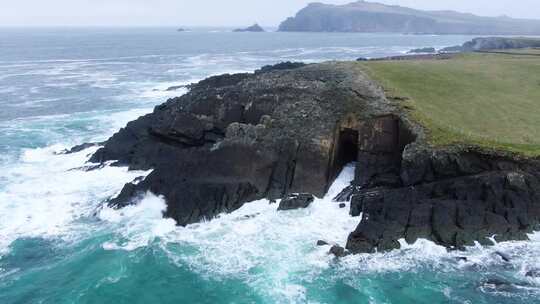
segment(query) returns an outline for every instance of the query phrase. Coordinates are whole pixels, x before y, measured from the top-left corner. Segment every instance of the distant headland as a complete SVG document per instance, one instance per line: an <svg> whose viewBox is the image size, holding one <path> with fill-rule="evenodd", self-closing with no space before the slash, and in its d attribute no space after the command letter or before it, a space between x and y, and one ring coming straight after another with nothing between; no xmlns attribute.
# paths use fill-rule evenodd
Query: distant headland
<svg viewBox="0 0 540 304"><path fill-rule="evenodd" d="M381 32L423 34L458 34L481 35L540 35L540 20L516 19L505 16L497 17L484 17L471 14L452 11L424 11L398 6L391 6L372 2L359 1L344 5L334 5L319 3L313 3L301 10L293 17L286 19L279 27L279 31L290 32Z"/></svg>

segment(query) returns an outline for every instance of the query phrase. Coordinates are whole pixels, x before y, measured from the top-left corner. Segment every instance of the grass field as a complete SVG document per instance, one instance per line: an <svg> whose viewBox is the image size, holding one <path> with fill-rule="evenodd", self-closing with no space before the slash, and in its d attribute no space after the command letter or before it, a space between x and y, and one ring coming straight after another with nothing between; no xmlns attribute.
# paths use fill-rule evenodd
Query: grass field
<svg viewBox="0 0 540 304"><path fill-rule="evenodd" d="M476 53L457 55L454 59L442 60L373 61L359 63L365 71L382 85L390 96L408 97L403 103L404 108L410 109L412 117L425 126L428 131L429 141L435 145L471 144L490 149L505 150L531 156L540 156L540 56L520 55L518 50L517 55Z"/></svg>

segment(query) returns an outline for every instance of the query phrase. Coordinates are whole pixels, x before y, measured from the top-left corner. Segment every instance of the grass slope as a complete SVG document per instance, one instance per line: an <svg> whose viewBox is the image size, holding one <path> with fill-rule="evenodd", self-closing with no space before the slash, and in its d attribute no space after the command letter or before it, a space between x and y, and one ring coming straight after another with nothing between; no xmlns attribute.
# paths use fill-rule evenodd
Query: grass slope
<svg viewBox="0 0 540 304"><path fill-rule="evenodd" d="M448 60L421 60L361 62L362 67L384 87L389 96L408 97L402 105L411 111L412 117L425 126L428 131L429 141L435 146L460 144L475 145L484 148L510 151L529 156L540 156L540 57L523 55L473 53L460 55Z"/></svg>

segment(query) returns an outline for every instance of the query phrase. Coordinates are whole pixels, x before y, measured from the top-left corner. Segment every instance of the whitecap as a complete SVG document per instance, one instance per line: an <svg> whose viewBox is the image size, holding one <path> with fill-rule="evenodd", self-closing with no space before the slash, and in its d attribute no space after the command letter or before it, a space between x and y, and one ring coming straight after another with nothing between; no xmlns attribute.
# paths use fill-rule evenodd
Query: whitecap
<svg viewBox="0 0 540 304"><path fill-rule="evenodd" d="M105 206L99 213L99 218L110 223L115 224L117 237L113 240L103 243L104 250L125 250L129 251L149 245L157 238L162 237L171 232L176 228L176 224L174 220L170 219L163 219L163 213L166 209L166 204L163 198L152 194L148 192L137 204L120 209L115 209Z"/></svg>
<svg viewBox="0 0 540 304"><path fill-rule="evenodd" d="M2 174L6 177L9 182L0 193L0 250L5 251L13 241L19 238L38 237L63 237L68 239L76 235L73 229L79 219L91 216L102 200L114 194L126 183L138 176L146 174L145 172L131 172L124 168L107 167L101 170L87 172L71 169L79 167L86 161L88 154L93 152L97 148L91 148L77 153L66 155L58 155L54 153L68 147L60 145L54 145L46 148L25 150L19 162L2 170Z"/></svg>
<svg viewBox="0 0 540 304"><path fill-rule="evenodd" d="M161 218L165 205L164 200L152 194L147 194L137 205L118 210L106 208L100 213L100 218L114 225L115 239L104 243L103 247L108 250L133 250L158 241L172 261L181 267L187 267L204 277L240 277L249 276L249 284L263 294L289 302L301 302L305 295L305 288L293 282L294 273L307 273L309 277L315 277L334 263L334 258L327 254L329 248L316 246L317 240L322 239L344 245L348 235L358 223L358 218L349 217L347 208L339 208L339 204L332 201L333 196L353 179L354 167L348 165L336 181L327 196L316 200L309 208L290 211L277 211L278 204L272 204L267 200L261 200L249 203L233 213L224 214L210 221L176 228L173 220ZM179 244L184 249L180 252L168 246L174 244Z"/></svg>

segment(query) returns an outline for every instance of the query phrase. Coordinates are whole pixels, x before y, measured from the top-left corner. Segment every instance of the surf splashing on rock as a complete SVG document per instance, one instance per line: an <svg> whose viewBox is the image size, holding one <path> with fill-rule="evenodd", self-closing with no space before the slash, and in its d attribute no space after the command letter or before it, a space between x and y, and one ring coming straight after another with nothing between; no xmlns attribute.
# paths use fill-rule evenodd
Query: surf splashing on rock
<svg viewBox="0 0 540 304"><path fill-rule="evenodd" d="M87 171L78 169L85 161L88 154L94 152L96 148L87 149L78 153L66 155L57 155L65 146L55 145L46 148L26 150L17 166L10 167L3 172L11 182L0 193L0 213L2 217L0 221L0 250L5 251L11 243L18 238L39 237L59 237L68 238L77 236L73 227L81 224L78 220L92 215L104 199L115 194L122 185L138 176L148 174L144 172L130 172L125 168L106 167L101 170Z"/></svg>
<svg viewBox="0 0 540 304"><path fill-rule="evenodd" d="M371 298L373 303L385 302L384 290L376 291L370 280L375 279L384 280L397 275L411 278L411 285L423 280L439 281L438 298L448 301L466 300L471 297L452 287L453 275L468 282L470 288L480 291L479 299L495 295L501 296L498 284L493 291L485 289L492 282L501 282L520 289L521 293L510 293L502 295L510 299L522 297L523 292L528 295L540 296L540 280L531 274L540 267L535 257L540 253L540 234L531 235L531 242L504 242L491 247L475 246L463 251L451 251L428 240L420 240L410 245L401 240L402 249L382 253L354 255L339 259L328 253L331 246L335 244L345 246L348 234L358 225L359 217L349 217L349 208L342 208L331 199L348 185L354 177L354 164L345 167L324 198L318 198L309 208L290 211L277 211L278 203L272 204L267 199L249 203L233 213L221 215L213 220L184 227L176 227L173 220L161 218L166 206L164 199L147 192L138 205L119 210L105 208L100 215L100 219L116 224L116 237L102 245L104 249L130 251L153 244L165 252L170 262L183 269L187 268L204 278L223 280L234 278L245 282L260 295L279 303L308 303L311 287L324 288L336 284L358 296ZM328 241L328 246L316 246L318 240ZM501 256L509 257L508 261L501 260Z"/></svg>
<svg viewBox="0 0 540 304"><path fill-rule="evenodd" d="M205 277L235 277L245 280L260 293L274 299L301 301L304 290L299 281L307 274L311 277L316 277L333 263L334 257L328 254L329 246L316 246L317 241L322 239L344 246L349 232L353 230L359 219L348 216L348 208L342 208L331 199L350 183L354 176L354 165L348 165L343 171L324 198L318 199L309 207L305 209L289 211L277 211L278 203L271 204L268 200L261 200L249 203L233 213L221 215L217 218L207 222L181 227L175 227L170 219L162 219L161 213L165 205L163 199L151 194L146 194L139 204L120 210L104 209L100 215L101 219L119 224L116 242L107 242L102 246L108 250L132 250L151 243L158 236L161 240L161 246L167 253L171 261L180 267L187 267ZM177 245L183 249L179 251Z"/></svg>

